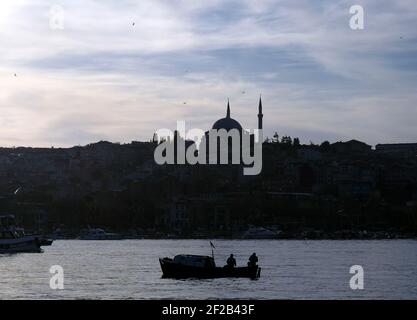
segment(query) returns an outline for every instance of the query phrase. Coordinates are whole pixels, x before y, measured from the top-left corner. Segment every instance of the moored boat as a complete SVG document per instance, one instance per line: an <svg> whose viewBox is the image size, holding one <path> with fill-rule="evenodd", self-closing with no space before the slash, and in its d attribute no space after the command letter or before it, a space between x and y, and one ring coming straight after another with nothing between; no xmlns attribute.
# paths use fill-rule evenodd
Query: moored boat
<svg viewBox="0 0 417 320"><path fill-rule="evenodd" d="M243 239L277 239L279 236L280 231L275 231L267 229L263 227L258 227L250 226L250 227L242 236Z"/></svg>
<svg viewBox="0 0 417 320"><path fill-rule="evenodd" d="M231 267L227 266L221 267L217 267L215 264L214 258L209 256L189 255L180 254L175 256L173 259L167 257L159 259L163 275L166 278L175 278L179 279L184 278L223 278L227 277L242 278L249 278L254 279L260 277L261 268L258 265L242 267Z"/></svg>
<svg viewBox="0 0 417 320"><path fill-rule="evenodd" d="M8 215L4 216L0 216L0 254L14 253L31 252L42 252L41 246L48 245L52 245L52 240L44 239L43 237L34 235L26 235L23 228L16 226L15 219L13 215Z"/></svg>
<svg viewBox="0 0 417 320"><path fill-rule="evenodd" d="M79 237L77 238L80 240L119 240L123 238L118 234L114 233L109 233L99 228L89 228L85 230L82 230Z"/></svg>

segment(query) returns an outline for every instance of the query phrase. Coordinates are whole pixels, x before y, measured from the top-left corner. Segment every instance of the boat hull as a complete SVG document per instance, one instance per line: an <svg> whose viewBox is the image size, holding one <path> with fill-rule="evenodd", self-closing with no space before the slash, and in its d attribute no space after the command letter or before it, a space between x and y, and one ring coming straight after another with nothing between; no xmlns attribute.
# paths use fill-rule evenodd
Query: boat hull
<svg viewBox="0 0 417 320"><path fill-rule="evenodd" d="M30 253L37 253L42 252L40 240L36 237L28 236L12 239L0 239L0 254L17 253L21 253L25 252Z"/></svg>
<svg viewBox="0 0 417 320"><path fill-rule="evenodd" d="M178 278L176 279L193 278L205 279L216 278L225 278L229 277L236 278L250 278L252 279L259 278L260 274L261 268L257 266L249 267L239 267L231 268L226 266L224 267L205 267L189 266L176 263L173 262L172 259L165 259L159 259L164 279L165 278Z"/></svg>

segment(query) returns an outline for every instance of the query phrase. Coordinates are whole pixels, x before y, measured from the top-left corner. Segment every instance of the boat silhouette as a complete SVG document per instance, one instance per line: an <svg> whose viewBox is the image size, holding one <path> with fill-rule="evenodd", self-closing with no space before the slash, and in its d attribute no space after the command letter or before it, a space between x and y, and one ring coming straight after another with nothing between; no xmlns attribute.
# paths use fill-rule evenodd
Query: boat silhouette
<svg viewBox="0 0 417 320"><path fill-rule="evenodd" d="M221 267L217 267L213 257L200 255L191 255L181 254L171 258L166 257L159 259L160 264L164 278L178 278L176 279L193 278L205 279L214 278L224 278L228 277L237 278L248 278L255 279L260 277L261 268L256 265L250 265L243 267L233 267L227 266Z"/></svg>
<svg viewBox="0 0 417 320"><path fill-rule="evenodd" d="M13 215L4 215L0 217L0 254L17 253L43 252L41 246L47 246L51 245L53 241L52 239L48 239L38 235L26 235L24 229L16 225L15 218Z"/></svg>

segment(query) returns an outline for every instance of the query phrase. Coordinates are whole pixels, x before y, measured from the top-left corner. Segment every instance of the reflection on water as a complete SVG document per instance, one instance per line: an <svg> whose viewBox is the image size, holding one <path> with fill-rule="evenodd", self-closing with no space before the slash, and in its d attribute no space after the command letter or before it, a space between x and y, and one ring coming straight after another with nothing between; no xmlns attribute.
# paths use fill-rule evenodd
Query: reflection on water
<svg viewBox="0 0 417 320"><path fill-rule="evenodd" d="M207 240L135 240L113 241L70 241L58 240L42 254L0 255L0 298L5 299L171 299L183 298L188 299L350 299L417 299L417 241L409 240L338 241L228 240L217 240L215 254L217 264L222 265L230 253L235 254L238 265L245 265L250 254L255 251L259 257L262 268L261 278L257 280L237 279L183 280L162 279L158 257L171 256L179 253L202 254L212 254ZM365 271L365 289L352 291L349 286L349 267L355 264L362 265ZM50 275L49 270L52 265L61 265L65 272L65 290L52 290L49 286Z"/></svg>

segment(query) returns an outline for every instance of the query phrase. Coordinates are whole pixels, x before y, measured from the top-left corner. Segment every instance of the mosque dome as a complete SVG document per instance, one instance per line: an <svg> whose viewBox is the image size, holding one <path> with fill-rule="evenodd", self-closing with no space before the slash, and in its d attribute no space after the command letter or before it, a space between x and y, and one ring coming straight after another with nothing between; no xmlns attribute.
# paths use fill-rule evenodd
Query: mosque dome
<svg viewBox="0 0 417 320"><path fill-rule="evenodd" d="M242 131L242 127L239 122L234 119L230 117L230 106L228 101L227 110L227 114L225 118L222 118L216 121L213 125L212 129L221 130L219 129L224 129L227 131L229 131L233 129L238 129L236 130Z"/></svg>

